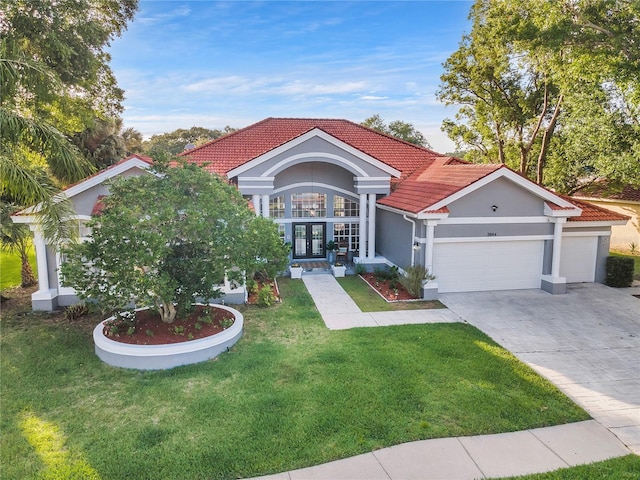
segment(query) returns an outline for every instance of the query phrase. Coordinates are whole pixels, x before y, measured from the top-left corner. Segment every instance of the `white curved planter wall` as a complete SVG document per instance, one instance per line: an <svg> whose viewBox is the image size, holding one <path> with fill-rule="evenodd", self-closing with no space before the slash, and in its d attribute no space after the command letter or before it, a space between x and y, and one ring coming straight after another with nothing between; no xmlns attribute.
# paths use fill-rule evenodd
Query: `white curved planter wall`
<svg viewBox="0 0 640 480"><path fill-rule="evenodd" d="M169 369L174 367L202 362L213 358L226 351L240 339L243 329L243 316L239 311L224 305L210 304L210 307L224 309L234 314L235 320L232 326L222 332L205 338L166 345L135 345L118 342L110 339L103 334L104 323L112 318L106 319L95 327L93 334L96 355L107 364L119 367L143 370L156 370Z"/></svg>

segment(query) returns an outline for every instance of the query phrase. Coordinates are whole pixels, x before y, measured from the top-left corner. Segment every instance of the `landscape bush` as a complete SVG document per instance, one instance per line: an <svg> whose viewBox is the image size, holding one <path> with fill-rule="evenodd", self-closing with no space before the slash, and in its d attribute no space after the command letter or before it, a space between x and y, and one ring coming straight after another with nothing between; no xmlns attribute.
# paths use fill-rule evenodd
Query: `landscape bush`
<svg viewBox="0 0 640 480"><path fill-rule="evenodd" d="M612 287L621 288L628 287L632 284L634 272L634 259L627 257L608 256L606 264L606 284Z"/></svg>

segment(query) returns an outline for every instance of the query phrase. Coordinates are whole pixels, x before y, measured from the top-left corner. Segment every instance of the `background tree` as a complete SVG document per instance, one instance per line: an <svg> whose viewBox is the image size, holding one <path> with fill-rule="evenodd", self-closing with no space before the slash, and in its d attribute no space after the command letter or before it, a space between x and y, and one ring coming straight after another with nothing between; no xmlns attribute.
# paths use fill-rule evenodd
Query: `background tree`
<svg viewBox="0 0 640 480"><path fill-rule="evenodd" d="M475 153L468 156L471 160L496 161L506 163L538 181L565 191L570 190L571 178L577 175L578 183L601 177L640 183L639 136L640 76L640 6L636 1L572 0L528 2L523 0L501 1L478 0L471 9L472 31L463 37L459 48L446 62L438 97L443 103L461 105L454 120L446 119L442 127L461 149L472 149ZM552 173L545 183L545 170L548 164Z"/></svg>
<svg viewBox="0 0 640 480"><path fill-rule="evenodd" d="M86 159L90 161L95 168L99 170L107 167L115 163L126 156L127 151L125 141L120 133L122 126L122 119L108 119L94 118L92 124L84 130L75 134L71 139L73 143L77 146Z"/></svg>
<svg viewBox="0 0 640 480"><path fill-rule="evenodd" d="M67 138L72 132L81 131L95 115L117 114L121 111L122 91L118 88L108 64L109 56L104 49L114 37L121 34L137 8L137 0L114 2L107 0L61 0L55 2L48 0L0 2L0 130L2 134L0 146L0 193L2 201L24 206L40 203L46 233L51 238L68 236L69 232L59 228L70 211L68 203L53 198L61 187L85 177L91 170L91 166Z"/></svg>
<svg viewBox="0 0 640 480"><path fill-rule="evenodd" d="M158 155L176 155L184 151L188 144L199 146L207 142L236 131L236 129L228 126L221 130L194 126L189 129L178 129L168 133L154 135L147 141L143 142L144 153L155 158Z"/></svg>
<svg viewBox="0 0 640 480"><path fill-rule="evenodd" d="M226 274L243 283L239 272L251 272L264 267L265 260L279 266L286 262L287 253L278 237L275 224L257 218L239 192L222 178L208 173L193 164L164 170L161 175L152 174L118 180L110 186L111 195L104 199L105 207L100 217L90 223L93 230L89 240L81 244L72 244L64 250L67 261L62 267L64 284L74 287L81 298L95 300L105 309L123 308L132 301L138 306L154 306L163 321L172 323L178 313L174 303L183 308L189 306L196 296L208 299L218 298L221 294L219 286ZM263 243L255 243L255 238L264 239Z"/></svg>
<svg viewBox="0 0 640 480"><path fill-rule="evenodd" d="M398 120L390 122L388 126L378 113L364 120L361 124L362 125L413 144L427 148L431 148L430 144L421 132L415 128L412 124Z"/></svg>

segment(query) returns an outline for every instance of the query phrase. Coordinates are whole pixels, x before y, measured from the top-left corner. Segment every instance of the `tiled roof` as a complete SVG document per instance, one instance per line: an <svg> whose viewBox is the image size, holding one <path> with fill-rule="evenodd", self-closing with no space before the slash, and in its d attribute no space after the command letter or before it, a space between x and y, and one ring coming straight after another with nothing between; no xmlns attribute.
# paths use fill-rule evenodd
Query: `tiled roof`
<svg viewBox="0 0 640 480"><path fill-rule="evenodd" d="M583 210L582 213L579 217L571 217L567 220L570 222L580 222L603 221L628 221L631 217L615 212L588 202L565 196L560 196Z"/></svg>
<svg viewBox="0 0 640 480"><path fill-rule="evenodd" d="M92 209L91 216L97 216L101 215L103 211L105 206L103 200L106 196L107 195L99 195L97 198L95 203Z"/></svg>
<svg viewBox="0 0 640 480"><path fill-rule="evenodd" d="M399 185L397 189L388 196L379 200L379 204L384 205L413 213L418 213L497 170L504 166L496 164L468 164L452 157L441 157L418 169L408 178Z"/></svg>
<svg viewBox="0 0 640 480"><path fill-rule="evenodd" d="M86 177L79 181L69 185L62 190L64 191L68 189L86 181L92 178L116 167L132 159L133 158L137 158L151 165L153 164L153 158L139 154L134 154L122 159L115 163L105 168Z"/></svg>
<svg viewBox="0 0 640 480"><path fill-rule="evenodd" d="M180 154L189 161L205 166L206 170L225 176L230 171L297 138L310 131L317 128L358 150L400 171L401 179L392 179L392 194L377 201L382 205L413 213L425 212L436 213L444 210L428 211L429 207L501 168L507 168L499 164L471 164L457 158L444 156L431 150L408 143L347 120L336 119L284 118L269 118ZM626 217L592 205L585 206L571 198L564 198L583 209L581 217L572 217L569 221L622 220ZM548 202L551 209L563 208Z"/></svg>
<svg viewBox="0 0 640 480"><path fill-rule="evenodd" d="M347 120L337 119L273 118L269 118L180 154L191 161L201 165L208 164L205 169L222 175L316 128L400 171L404 179L421 166L443 156L433 151L411 144Z"/></svg>

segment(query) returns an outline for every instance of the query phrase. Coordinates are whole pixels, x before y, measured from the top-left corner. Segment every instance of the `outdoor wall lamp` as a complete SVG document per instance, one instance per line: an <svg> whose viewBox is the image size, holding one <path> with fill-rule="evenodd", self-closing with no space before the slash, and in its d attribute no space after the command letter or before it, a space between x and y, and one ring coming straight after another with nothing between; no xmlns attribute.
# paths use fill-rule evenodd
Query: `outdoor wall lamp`
<svg viewBox="0 0 640 480"><path fill-rule="evenodd" d="M416 250L420 250L420 245L418 241L415 241L413 244L413 250L418 251Z"/></svg>
<svg viewBox="0 0 640 480"><path fill-rule="evenodd" d="M498 207L498 206L494 204L491 208L493 212L497 211Z"/></svg>

